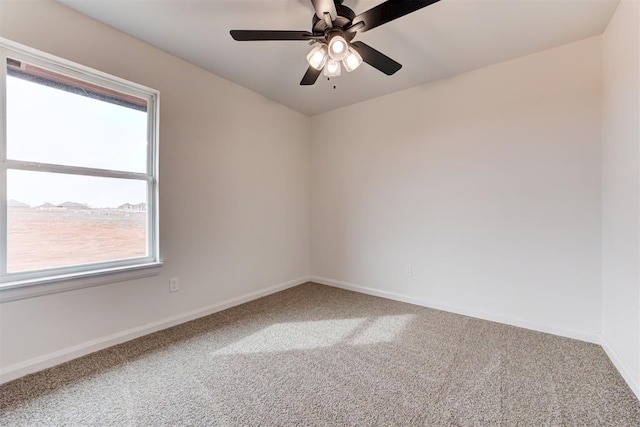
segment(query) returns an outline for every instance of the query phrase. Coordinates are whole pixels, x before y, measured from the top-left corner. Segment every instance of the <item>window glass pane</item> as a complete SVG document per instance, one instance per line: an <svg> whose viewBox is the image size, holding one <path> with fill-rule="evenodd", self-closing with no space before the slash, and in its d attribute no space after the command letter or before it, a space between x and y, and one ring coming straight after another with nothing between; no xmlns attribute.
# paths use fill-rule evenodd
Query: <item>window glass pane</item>
<svg viewBox="0 0 640 427"><path fill-rule="evenodd" d="M7 186L8 204L7 227L7 271L11 273L48 268L143 257L147 257L147 217L146 213L147 181L48 173L16 170L9 170Z"/></svg>
<svg viewBox="0 0 640 427"><path fill-rule="evenodd" d="M11 159L65 165L146 173L147 168L147 108L145 100L87 83L28 64L9 59L7 67L6 89L7 115L7 157Z"/></svg>

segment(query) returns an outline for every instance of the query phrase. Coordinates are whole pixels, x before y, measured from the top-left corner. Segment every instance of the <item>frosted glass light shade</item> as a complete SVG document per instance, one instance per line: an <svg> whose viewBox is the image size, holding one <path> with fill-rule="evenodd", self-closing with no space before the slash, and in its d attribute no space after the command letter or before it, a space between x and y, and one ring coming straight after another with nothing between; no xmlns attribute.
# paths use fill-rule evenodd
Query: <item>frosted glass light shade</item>
<svg viewBox="0 0 640 427"><path fill-rule="evenodd" d="M331 38L328 46L329 54L330 58L336 61L341 61L347 56L348 52L348 44L346 40L340 35L336 35Z"/></svg>
<svg viewBox="0 0 640 427"><path fill-rule="evenodd" d="M320 44L312 49L307 56L307 60L310 66L317 70L321 70L325 65L328 58L326 45Z"/></svg>
<svg viewBox="0 0 640 427"><path fill-rule="evenodd" d="M363 61L362 57L358 53L356 50L349 46L347 57L343 61L344 68L347 72L351 72L360 66Z"/></svg>
<svg viewBox="0 0 640 427"><path fill-rule="evenodd" d="M336 77L341 75L341 71L340 62L336 61L332 59L329 59L324 69L324 75L328 77Z"/></svg>

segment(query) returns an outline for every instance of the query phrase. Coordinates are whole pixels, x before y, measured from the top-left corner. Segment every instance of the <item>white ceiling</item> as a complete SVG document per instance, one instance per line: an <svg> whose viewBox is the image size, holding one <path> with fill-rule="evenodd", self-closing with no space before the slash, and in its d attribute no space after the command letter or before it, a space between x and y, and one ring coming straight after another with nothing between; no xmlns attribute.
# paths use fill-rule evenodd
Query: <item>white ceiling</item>
<svg viewBox="0 0 640 427"><path fill-rule="evenodd" d="M619 0L445 0L367 32L358 34L355 40L361 40L403 64L403 68L393 76L387 76L365 64L353 72L328 81L321 76L315 86L299 86L299 82L307 68L306 55L310 48L304 41L235 42L228 34L231 29L311 30L311 21L314 10L309 0L57 0L68 6L236 83L308 115L313 115L386 94L602 33L610 19ZM378 4L382 0L345 0L344 4L358 14Z"/></svg>

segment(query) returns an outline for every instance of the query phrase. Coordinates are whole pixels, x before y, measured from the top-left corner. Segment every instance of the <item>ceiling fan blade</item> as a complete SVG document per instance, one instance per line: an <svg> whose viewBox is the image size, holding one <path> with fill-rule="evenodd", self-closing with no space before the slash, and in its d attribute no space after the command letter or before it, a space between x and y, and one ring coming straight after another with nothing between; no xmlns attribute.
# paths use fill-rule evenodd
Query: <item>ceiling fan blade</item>
<svg viewBox="0 0 640 427"><path fill-rule="evenodd" d="M316 12L317 17L322 20L324 19L324 14L325 12L329 13L332 21L336 19L338 15L337 14L336 8L333 0L310 0Z"/></svg>
<svg viewBox="0 0 640 427"><path fill-rule="evenodd" d="M316 37L313 33L306 31L290 31L286 30L282 31L274 30L231 30L230 33L234 40L239 41L268 41L291 40L310 40Z"/></svg>
<svg viewBox="0 0 640 427"><path fill-rule="evenodd" d="M402 65L361 41L351 42L351 46L359 53L363 60L365 62L382 72L388 75L391 75L401 69Z"/></svg>
<svg viewBox="0 0 640 427"><path fill-rule="evenodd" d="M307 70L300 83L300 85L312 85L315 83L322 71L323 70L317 70L313 67L309 66Z"/></svg>
<svg viewBox="0 0 640 427"><path fill-rule="evenodd" d="M437 2L441 0L388 0L356 16L352 21L353 25L359 22L364 22L364 27L360 28L361 33L367 31L384 24Z"/></svg>

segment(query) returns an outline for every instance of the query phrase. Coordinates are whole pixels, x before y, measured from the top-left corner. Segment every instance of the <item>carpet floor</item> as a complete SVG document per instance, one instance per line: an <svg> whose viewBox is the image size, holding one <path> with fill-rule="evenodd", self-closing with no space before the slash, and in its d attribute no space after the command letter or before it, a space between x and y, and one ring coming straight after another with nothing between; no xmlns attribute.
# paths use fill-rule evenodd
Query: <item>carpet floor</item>
<svg viewBox="0 0 640 427"><path fill-rule="evenodd" d="M119 426L189 425L194 426L236 425L491 426L640 426L640 404L598 345L309 283L276 294L110 348L0 386L0 426L114 425Z"/></svg>

